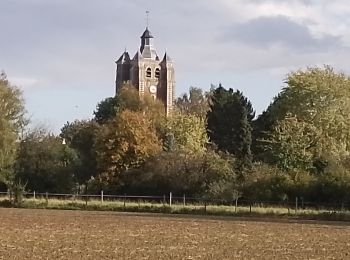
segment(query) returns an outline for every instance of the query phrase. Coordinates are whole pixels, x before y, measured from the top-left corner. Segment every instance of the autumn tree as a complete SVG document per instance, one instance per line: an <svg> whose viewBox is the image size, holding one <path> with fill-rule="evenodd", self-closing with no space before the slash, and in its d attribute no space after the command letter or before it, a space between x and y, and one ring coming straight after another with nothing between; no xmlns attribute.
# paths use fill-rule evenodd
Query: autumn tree
<svg viewBox="0 0 350 260"><path fill-rule="evenodd" d="M131 111L138 112L142 111L145 113L156 123L163 118L165 114L165 110L164 106L161 101L155 99L151 96L145 93L142 97L137 89L133 85L126 84L119 90L115 97L106 98L98 104L95 112L94 113L96 122L100 124L106 123L111 120L124 110L127 109Z"/></svg>
<svg viewBox="0 0 350 260"><path fill-rule="evenodd" d="M146 159L158 153L161 149L161 143L157 136L155 129L149 117L144 112L138 111L131 111L126 109L108 123L102 126L97 133L96 138L96 142L97 164L100 175L100 179L107 184L110 182L113 183L118 183L118 178L121 173L131 168L138 167L144 163Z"/></svg>

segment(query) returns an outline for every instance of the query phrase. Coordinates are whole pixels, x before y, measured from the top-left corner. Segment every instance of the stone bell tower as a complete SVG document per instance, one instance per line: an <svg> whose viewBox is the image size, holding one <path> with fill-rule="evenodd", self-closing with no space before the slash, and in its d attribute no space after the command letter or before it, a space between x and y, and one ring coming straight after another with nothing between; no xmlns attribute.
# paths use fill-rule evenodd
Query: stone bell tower
<svg viewBox="0 0 350 260"><path fill-rule="evenodd" d="M162 101L165 107L167 116L169 115L173 109L175 86L175 74L173 62L167 53L165 53L161 61L157 54L153 44L154 37L152 35L147 26L141 37L141 43L140 48L133 57L132 60L126 50L124 52L116 62L117 66L116 77L116 92L121 88L124 83L129 83L135 87L139 92L141 97L146 93Z"/></svg>

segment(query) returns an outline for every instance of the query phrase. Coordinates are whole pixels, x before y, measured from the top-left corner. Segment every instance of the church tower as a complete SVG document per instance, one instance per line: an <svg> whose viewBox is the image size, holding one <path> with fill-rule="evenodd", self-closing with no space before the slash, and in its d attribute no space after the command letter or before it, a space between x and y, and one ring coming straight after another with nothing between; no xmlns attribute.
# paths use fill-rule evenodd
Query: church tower
<svg viewBox="0 0 350 260"><path fill-rule="evenodd" d="M132 60L126 50L116 62L117 66L116 75L116 93L121 88L124 83L129 83L135 87L139 92L141 97L146 93L162 101L165 107L167 116L169 115L173 108L175 84L175 79L173 62L166 52L162 60L158 56L154 47L153 42L154 38L149 30L148 25L141 37L141 43L140 48L133 57Z"/></svg>

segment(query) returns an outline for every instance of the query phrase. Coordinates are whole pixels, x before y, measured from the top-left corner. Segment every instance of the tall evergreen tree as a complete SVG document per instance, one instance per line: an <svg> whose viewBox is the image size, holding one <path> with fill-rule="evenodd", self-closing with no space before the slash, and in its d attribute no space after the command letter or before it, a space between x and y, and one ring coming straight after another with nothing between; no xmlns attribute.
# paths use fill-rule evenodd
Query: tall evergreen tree
<svg viewBox="0 0 350 260"><path fill-rule="evenodd" d="M207 115L207 129L210 141L216 144L219 150L230 153L236 156L238 162L237 166L239 169L250 168L252 160L251 147L252 140L251 135L252 129L251 124L255 114L250 101L245 97L242 92L231 89L227 90L220 85L217 89L215 89L212 95L210 105L210 109Z"/></svg>

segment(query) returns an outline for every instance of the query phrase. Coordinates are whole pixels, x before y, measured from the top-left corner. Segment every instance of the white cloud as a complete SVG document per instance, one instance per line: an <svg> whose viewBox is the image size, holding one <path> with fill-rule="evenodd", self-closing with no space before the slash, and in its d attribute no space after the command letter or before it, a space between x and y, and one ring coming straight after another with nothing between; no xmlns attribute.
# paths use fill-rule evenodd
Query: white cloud
<svg viewBox="0 0 350 260"><path fill-rule="evenodd" d="M16 86L21 87L19 88L26 90L35 87L37 87L41 80L36 78L22 77L10 76L9 79L10 82Z"/></svg>
<svg viewBox="0 0 350 260"><path fill-rule="evenodd" d="M308 1L296 0L290 0L286 1L280 0L249 0L251 1L243 0L232 1L230 0L220 0L221 4L232 17L232 21L236 22L238 21L242 22L264 16L285 16L302 25L306 25L315 36L322 37L323 34L338 36L345 36L346 30L350 24L350 18L348 18L350 13L350 6L347 0L336 0L332 1L326 0L312 0Z"/></svg>

